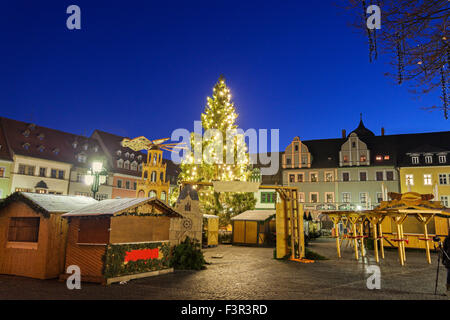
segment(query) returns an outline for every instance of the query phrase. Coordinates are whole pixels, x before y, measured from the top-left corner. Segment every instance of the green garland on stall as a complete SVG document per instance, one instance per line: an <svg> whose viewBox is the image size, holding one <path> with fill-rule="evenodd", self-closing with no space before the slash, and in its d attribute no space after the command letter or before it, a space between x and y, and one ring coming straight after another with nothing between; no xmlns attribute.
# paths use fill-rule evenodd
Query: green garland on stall
<svg viewBox="0 0 450 320"><path fill-rule="evenodd" d="M127 244L113 245L115 244L108 245L105 255L103 257L104 266L103 270L103 274L106 278L110 278L127 275L154 271L169 268L169 264L171 252L169 243L156 242L157 243ZM154 249L159 248L163 255L163 259L151 259L125 262L126 252L143 249Z"/></svg>

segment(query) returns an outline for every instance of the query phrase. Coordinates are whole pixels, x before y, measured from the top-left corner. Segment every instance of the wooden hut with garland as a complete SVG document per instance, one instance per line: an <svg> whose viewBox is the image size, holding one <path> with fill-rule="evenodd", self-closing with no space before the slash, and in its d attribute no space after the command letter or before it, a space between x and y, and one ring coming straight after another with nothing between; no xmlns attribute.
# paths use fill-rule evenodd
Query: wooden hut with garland
<svg viewBox="0 0 450 320"><path fill-rule="evenodd" d="M76 265L80 267L82 281L106 284L156 275L173 271L169 266L170 250L170 231L171 219L183 217L163 202L155 198L124 198L122 199L108 199L87 207L64 214L63 217L69 219L69 227L66 254L66 268L71 265ZM68 274L62 274L61 279L67 278Z"/></svg>
<svg viewBox="0 0 450 320"><path fill-rule="evenodd" d="M97 203L96 199L86 197L17 192L12 194L0 203L0 274L5 274L22 276L41 279L57 278L64 270L64 262L68 224L66 220L61 218L62 214L88 205Z"/></svg>

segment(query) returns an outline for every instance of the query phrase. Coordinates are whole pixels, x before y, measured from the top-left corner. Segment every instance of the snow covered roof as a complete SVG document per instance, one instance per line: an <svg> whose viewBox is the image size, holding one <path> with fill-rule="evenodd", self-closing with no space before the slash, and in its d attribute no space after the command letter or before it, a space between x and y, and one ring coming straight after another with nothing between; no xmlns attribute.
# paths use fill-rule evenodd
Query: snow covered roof
<svg viewBox="0 0 450 320"><path fill-rule="evenodd" d="M217 218L218 220L219 217L215 215L203 214L203 218L210 218L214 219Z"/></svg>
<svg viewBox="0 0 450 320"><path fill-rule="evenodd" d="M19 201L23 201L25 202L38 211L45 213L63 213L67 212L84 207L88 205L94 204L98 202L98 201L92 198L83 196L60 195L46 194L32 193L24 192L15 192L7 198L2 202L1 207L4 207L8 205L13 202Z"/></svg>
<svg viewBox="0 0 450 320"><path fill-rule="evenodd" d="M170 212L170 213L175 215L179 215L176 211L163 202L153 197L151 198L131 198L109 199L103 200L94 204L77 209L67 213L63 215L63 217L86 216L110 215L114 215L146 203L147 202L151 202L156 204Z"/></svg>
<svg viewBox="0 0 450 320"><path fill-rule="evenodd" d="M268 220L277 214L275 210L249 210L231 218L231 220L237 220L258 221L264 221Z"/></svg>

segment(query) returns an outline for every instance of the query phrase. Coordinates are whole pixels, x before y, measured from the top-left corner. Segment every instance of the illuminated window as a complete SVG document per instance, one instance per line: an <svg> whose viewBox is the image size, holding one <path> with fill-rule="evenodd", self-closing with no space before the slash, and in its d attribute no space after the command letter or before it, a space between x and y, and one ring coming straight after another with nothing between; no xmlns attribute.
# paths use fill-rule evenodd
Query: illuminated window
<svg viewBox="0 0 450 320"><path fill-rule="evenodd" d="M367 158L366 159L366 155L361 155L360 158L360 162L366 162Z"/></svg>
<svg viewBox="0 0 450 320"><path fill-rule="evenodd" d="M350 203L351 199L351 194L349 192L346 192L342 193L342 202L346 203Z"/></svg>
<svg viewBox="0 0 450 320"><path fill-rule="evenodd" d="M419 157L418 156L415 156L411 157L412 164L419 164Z"/></svg>
<svg viewBox="0 0 450 320"><path fill-rule="evenodd" d="M329 182L333 182L334 181L334 177L332 172L325 172L325 181Z"/></svg>
<svg viewBox="0 0 450 320"><path fill-rule="evenodd" d="M432 185L432 179L431 174L424 174L424 185Z"/></svg>
<svg viewBox="0 0 450 320"><path fill-rule="evenodd" d="M294 174L290 174L289 177L289 182L293 183L294 181L295 183L295 175Z"/></svg>
<svg viewBox="0 0 450 320"><path fill-rule="evenodd" d="M406 185L412 185L410 186L414 185L414 179L412 174L408 174L405 176L406 180Z"/></svg>
<svg viewBox="0 0 450 320"><path fill-rule="evenodd" d="M390 156L389 155L385 155L384 158L384 160L389 160L390 158Z"/></svg>
<svg viewBox="0 0 450 320"><path fill-rule="evenodd" d="M334 201L334 193L327 193L329 192L325 193L325 198L327 203L333 203Z"/></svg>
<svg viewBox="0 0 450 320"><path fill-rule="evenodd" d="M343 158L343 162L345 163L349 162L349 159L347 155L344 155Z"/></svg>
<svg viewBox="0 0 450 320"><path fill-rule="evenodd" d="M376 157L376 161L382 161L383 157L381 155L377 155Z"/></svg>
<svg viewBox="0 0 450 320"><path fill-rule="evenodd" d="M304 174L297 174L297 182L303 182L303 180Z"/></svg>
<svg viewBox="0 0 450 320"><path fill-rule="evenodd" d="M365 192L361 192L360 195L360 203L362 204L366 204L368 199L368 194Z"/></svg>
<svg viewBox="0 0 450 320"><path fill-rule="evenodd" d="M432 157L431 155L427 155L426 157L425 155L425 162L426 164L430 164L434 161L432 161Z"/></svg>
<svg viewBox="0 0 450 320"><path fill-rule="evenodd" d="M0 177L4 177L5 175L5 168L4 167L0 167Z"/></svg>
<svg viewBox="0 0 450 320"><path fill-rule="evenodd" d="M446 163L446 155L439 155L439 163Z"/></svg>

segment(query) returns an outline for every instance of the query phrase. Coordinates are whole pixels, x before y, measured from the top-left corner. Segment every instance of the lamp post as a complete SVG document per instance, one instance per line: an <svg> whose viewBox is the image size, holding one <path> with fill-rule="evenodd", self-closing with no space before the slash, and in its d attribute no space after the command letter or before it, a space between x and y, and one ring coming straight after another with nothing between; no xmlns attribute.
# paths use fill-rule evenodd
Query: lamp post
<svg viewBox="0 0 450 320"><path fill-rule="evenodd" d="M94 161L91 168L90 168L85 176L85 182L86 184L91 186L91 190L93 194L93 195L94 200L97 192L98 192L99 188L100 185L105 183L106 182L106 178L108 174L107 170L103 167L103 162L99 161Z"/></svg>

